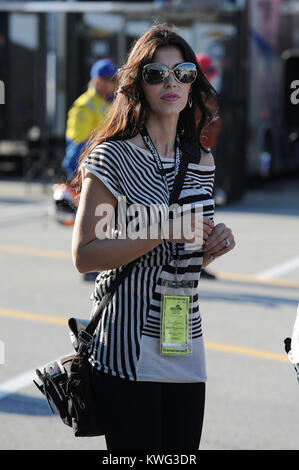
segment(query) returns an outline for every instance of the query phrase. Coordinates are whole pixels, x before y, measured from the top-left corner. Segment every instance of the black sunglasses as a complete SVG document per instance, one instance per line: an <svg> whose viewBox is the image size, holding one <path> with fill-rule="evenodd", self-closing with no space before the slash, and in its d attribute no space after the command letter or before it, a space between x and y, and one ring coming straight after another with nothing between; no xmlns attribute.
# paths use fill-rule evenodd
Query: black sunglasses
<svg viewBox="0 0 299 470"><path fill-rule="evenodd" d="M179 64L172 69L168 69L165 65L154 63L147 64L143 67L143 71L142 75L145 82L151 85L155 85L161 83L167 79L171 72L173 73L176 80L181 83L193 83L197 76L197 69L194 63L187 62Z"/></svg>

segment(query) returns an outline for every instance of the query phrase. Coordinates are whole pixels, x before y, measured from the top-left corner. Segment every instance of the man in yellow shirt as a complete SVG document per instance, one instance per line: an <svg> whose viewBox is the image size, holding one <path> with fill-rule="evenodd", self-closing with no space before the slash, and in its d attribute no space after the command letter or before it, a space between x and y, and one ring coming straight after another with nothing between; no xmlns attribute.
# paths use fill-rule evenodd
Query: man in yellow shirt
<svg viewBox="0 0 299 470"><path fill-rule="evenodd" d="M90 71L90 80L87 91L81 95L76 100L68 113L66 132L66 150L62 165L67 175L68 180L71 180L75 175L78 159L85 143L93 130L102 124L108 108L113 98L116 84L114 78L117 68L111 59L101 59L94 63Z"/></svg>

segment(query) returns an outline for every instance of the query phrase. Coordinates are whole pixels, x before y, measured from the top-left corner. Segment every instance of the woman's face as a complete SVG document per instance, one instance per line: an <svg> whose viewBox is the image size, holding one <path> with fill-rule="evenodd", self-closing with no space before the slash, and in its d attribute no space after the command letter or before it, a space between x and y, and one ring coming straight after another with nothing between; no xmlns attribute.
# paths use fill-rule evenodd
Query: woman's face
<svg viewBox="0 0 299 470"><path fill-rule="evenodd" d="M146 100L150 108L151 112L161 115L168 115L179 114L185 107L187 103L189 94L191 90L191 84L186 84L178 82L174 77L174 73L170 73L166 80L161 83L162 84L151 85L142 80L142 86ZM154 55L152 62L162 64L172 70L177 65L185 61L180 50L173 46L168 47L162 47L158 49Z"/></svg>

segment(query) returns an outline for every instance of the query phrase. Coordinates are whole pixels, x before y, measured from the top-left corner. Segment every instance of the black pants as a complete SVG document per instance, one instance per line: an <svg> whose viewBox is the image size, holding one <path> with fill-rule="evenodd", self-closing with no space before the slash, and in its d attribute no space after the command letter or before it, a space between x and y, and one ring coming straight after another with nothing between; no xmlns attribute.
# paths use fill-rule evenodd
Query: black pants
<svg viewBox="0 0 299 470"><path fill-rule="evenodd" d="M204 413L205 391L205 384L200 382L196 383L172 383L150 382L136 382L118 378L94 370L93 377L93 384L97 401L99 414L105 425L106 432L105 434L107 450L195 450L199 448Z"/></svg>

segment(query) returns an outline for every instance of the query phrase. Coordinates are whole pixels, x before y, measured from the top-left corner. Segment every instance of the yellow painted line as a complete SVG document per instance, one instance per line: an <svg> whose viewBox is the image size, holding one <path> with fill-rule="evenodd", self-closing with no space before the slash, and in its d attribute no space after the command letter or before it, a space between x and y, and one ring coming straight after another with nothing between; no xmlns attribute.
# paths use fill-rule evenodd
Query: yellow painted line
<svg viewBox="0 0 299 470"><path fill-rule="evenodd" d="M299 288L299 281L286 279L264 279L257 276L245 274L219 271L215 273L218 279L229 280L240 282L255 283L272 286L286 287ZM71 252L68 252L56 250L39 249L22 246L6 245L0 245L0 251L13 254L20 254L43 257L62 259L72 259Z"/></svg>
<svg viewBox="0 0 299 470"><path fill-rule="evenodd" d="M299 288L299 281L292 280L286 279L264 279L257 276L238 273L226 272L220 272L215 273L218 279L229 280L237 281L242 282L256 283L266 285L284 287L290 287Z"/></svg>
<svg viewBox="0 0 299 470"><path fill-rule="evenodd" d="M52 316L41 314L16 310L0 308L0 314L1 316L5 316L10 318L14 318L33 321L39 322L59 324L62 325L67 325L67 319L62 317Z"/></svg>
<svg viewBox="0 0 299 470"><path fill-rule="evenodd" d="M208 341L206 341L204 346L208 349L217 351L221 352L234 353L232 354L242 355L264 359L283 362L290 362L286 354L282 354L239 346ZM62 317L52 316L17 310L7 309L0 308L0 315L6 317L19 319L33 321L56 324L66 326L68 319Z"/></svg>
<svg viewBox="0 0 299 470"><path fill-rule="evenodd" d="M71 253L69 252L55 250L39 249L29 247L19 246L4 245L0 245L0 251L13 254L22 254L41 257L55 258L64 259L71 259Z"/></svg>
<svg viewBox="0 0 299 470"><path fill-rule="evenodd" d="M289 360L286 354L282 354L266 351L255 349L245 347L219 343L207 341L205 345L207 349L216 350L216 351L225 352L253 357L256 357L264 359L272 360L276 361L289 362Z"/></svg>

